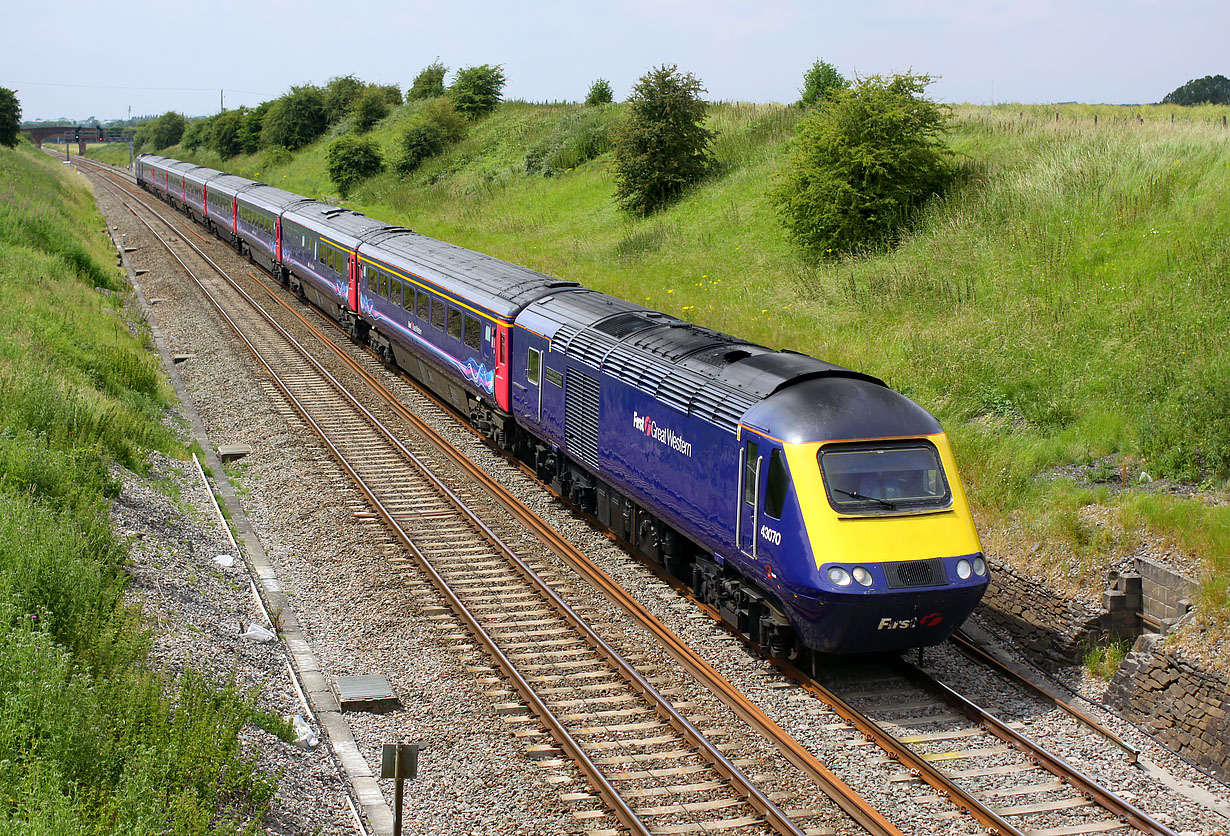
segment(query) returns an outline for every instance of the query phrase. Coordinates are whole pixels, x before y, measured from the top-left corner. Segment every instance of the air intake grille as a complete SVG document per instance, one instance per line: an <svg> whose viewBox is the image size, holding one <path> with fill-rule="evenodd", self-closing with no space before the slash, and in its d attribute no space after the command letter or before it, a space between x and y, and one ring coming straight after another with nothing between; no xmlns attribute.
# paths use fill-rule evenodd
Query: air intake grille
<svg viewBox="0 0 1230 836"><path fill-rule="evenodd" d="M907 588L940 585L946 583L946 577L942 562L939 558L930 560L895 562L883 564L885 570L887 585L891 588Z"/></svg>
<svg viewBox="0 0 1230 836"><path fill-rule="evenodd" d="M600 405L600 385L597 380L570 367L566 370L565 385L565 439L569 453L577 459L595 469L599 468L598 443L598 429Z"/></svg>

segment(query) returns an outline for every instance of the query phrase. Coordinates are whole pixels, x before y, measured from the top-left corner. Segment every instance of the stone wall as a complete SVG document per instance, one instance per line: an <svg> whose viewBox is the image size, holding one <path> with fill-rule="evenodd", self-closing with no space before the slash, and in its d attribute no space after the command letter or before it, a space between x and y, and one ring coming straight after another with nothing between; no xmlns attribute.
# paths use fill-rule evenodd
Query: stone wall
<svg viewBox="0 0 1230 836"><path fill-rule="evenodd" d="M990 584L981 604L980 615L1000 630L1009 634L1041 667L1053 671L1062 666L1080 663L1086 648L1100 638L1104 630L1105 610L1079 601L1060 598L1044 585L1023 576L1002 564L993 567Z"/></svg>
<svg viewBox="0 0 1230 836"><path fill-rule="evenodd" d="M1198 667L1162 647L1162 637L1147 633L1139 638L1109 686L1105 699L1108 706L1153 734L1179 754L1224 781L1230 778L1230 679Z"/></svg>

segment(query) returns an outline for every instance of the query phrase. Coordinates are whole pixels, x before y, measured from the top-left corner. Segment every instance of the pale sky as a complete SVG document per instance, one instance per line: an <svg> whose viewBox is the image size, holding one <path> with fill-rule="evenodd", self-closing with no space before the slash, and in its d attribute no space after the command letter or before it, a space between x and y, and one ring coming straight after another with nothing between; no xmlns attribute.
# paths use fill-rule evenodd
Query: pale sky
<svg viewBox="0 0 1230 836"><path fill-rule="evenodd" d="M322 83L339 74L407 87L420 69L438 58L451 70L485 63L503 65L507 80L504 97L534 101L581 101L595 78L606 77L622 100L639 77L655 65L674 64L701 80L711 101L789 102L797 99L803 72L820 57L848 76L914 71L939 77L928 93L946 103L1154 102L1192 78L1230 73L1226 36L1230 29L1230 1L1214 0L1039 0L1006 3L993 0L812 0L649 0L493 2L489 0L262 0L170 3L145 0L1 0L4 43L0 50L0 86L17 89L25 119L108 119L176 110L190 116L217 113L221 94L228 108L274 99L293 84Z"/></svg>

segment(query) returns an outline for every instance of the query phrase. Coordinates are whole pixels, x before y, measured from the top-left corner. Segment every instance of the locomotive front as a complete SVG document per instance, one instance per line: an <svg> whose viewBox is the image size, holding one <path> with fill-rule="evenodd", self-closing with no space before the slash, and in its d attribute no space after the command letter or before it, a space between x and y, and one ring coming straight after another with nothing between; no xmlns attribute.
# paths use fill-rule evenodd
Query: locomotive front
<svg viewBox="0 0 1230 836"><path fill-rule="evenodd" d="M934 417L902 395L866 378L837 376L810 380L789 387L760 402L744 419L746 479L759 481L766 497L763 513L749 521L756 541L757 565L763 565L804 644L823 653L858 653L899 650L936 644L946 639L974 609L988 585L988 569L948 440Z"/></svg>

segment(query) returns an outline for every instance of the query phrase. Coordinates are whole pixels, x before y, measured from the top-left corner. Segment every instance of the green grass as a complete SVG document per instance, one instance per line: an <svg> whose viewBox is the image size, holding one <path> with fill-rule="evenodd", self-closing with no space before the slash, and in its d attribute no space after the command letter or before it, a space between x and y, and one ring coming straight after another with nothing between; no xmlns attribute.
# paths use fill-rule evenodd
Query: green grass
<svg viewBox="0 0 1230 836"><path fill-rule="evenodd" d="M114 263L114 252L87 187L60 163L22 143L16 150L0 149L0 297L7 303L0 307L0 833L78 834L83 833L189 834L255 832L276 788L239 743L239 729L249 724L283 732L277 721L255 708L255 695L226 682L212 683L189 669L178 676L149 666L150 632L141 621L139 604L124 601L126 552L109 527L108 499L118 488L110 472L116 464L142 472L149 449L185 455L162 421L169 399L142 324L127 317L122 306L124 281Z"/></svg>
<svg viewBox="0 0 1230 836"><path fill-rule="evenodd" d="M1230 133L1222 127L1225 107L1002 106L955 108L950 142L963 173L956 188L918 214L911 232L895 249L817 263L802 259L788 244L767 193L801 112L781 106L720 104L710 111L720 172L654 218L636 220L615 211L609 153L550 178L524 173L525 154L578 112L578 106L511 103L472 127L468 138L403 180L388 172L358 187L348 207L775 347L798 350L878 375L937 414L950 433L992 554L1031 555L1040 574L1061 586L1098 590L1109 564L1145 531L1190 550L1202 562L1208 601L1225 601L1223 578L1230 577L1224 498L1230 483L1230 353L1223 349L1229 331ZM1200 487L1221 504L1103 489L1049 475L1101 461ZM324 175L324 140L280 165L260 169L257 158L197 159L309 195L328 198L333 190ZM399 109L372 133L390 153L413 106ZM1222 606L1217 621L1230 626L1230 611Z"/></svg>

